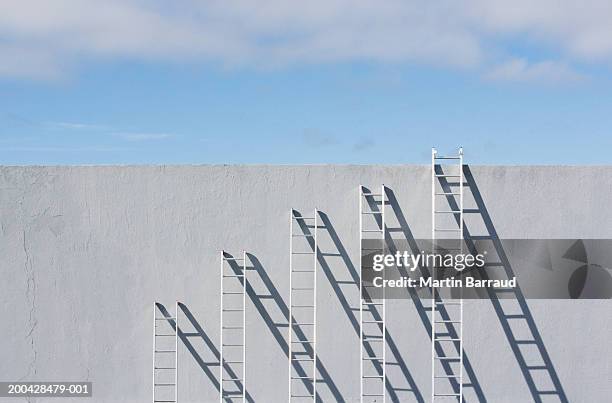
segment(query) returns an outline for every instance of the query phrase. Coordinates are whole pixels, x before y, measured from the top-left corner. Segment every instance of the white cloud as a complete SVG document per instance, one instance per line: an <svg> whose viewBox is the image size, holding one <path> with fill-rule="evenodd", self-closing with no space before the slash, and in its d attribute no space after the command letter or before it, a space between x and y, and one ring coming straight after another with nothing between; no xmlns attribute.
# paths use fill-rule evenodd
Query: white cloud
<svg viewBox="0 0 612 403"><path fill-rule="evenodd" d="M498 60L500 54L510 58L519 56L504 48L504 43L514 40L526 41L531 45L547 47L557 52L560 60L588 62L612 60L612 3L608 0L544 0L535 2L524 0L481 0L424 2L400 0L316 0L300 2L288 2L280 0L185 0L178 2L155 0L56 0L52 1L24 0L4 0L0 5L0 76L54 78L66 75L67 70L83 61L118 58L188 62L213 62L222 65L238 65L264 67L301 63L323 63L353 61L366 61L402 63L411 62L458 68L470 67L480 69Z"/></svg>
<svg viewBox="0 0 612 403"><path fill-rule="evenodd" d="M525 82L567 83L582 81L585 77L574 71L565 63L554 61L543 61L530 64L526 59L512 59L495 67L485 75L486 79L498 81Z"/></svg>
<svg viewBox="0 0 612 403"><path fill-rule="evenodd" d="M127 132L124 133L113 133L113 137L114 136L121 138L128 141L141 141L156 140L167 139L173 137L173 134L163 133L145 133Z"/></svg>

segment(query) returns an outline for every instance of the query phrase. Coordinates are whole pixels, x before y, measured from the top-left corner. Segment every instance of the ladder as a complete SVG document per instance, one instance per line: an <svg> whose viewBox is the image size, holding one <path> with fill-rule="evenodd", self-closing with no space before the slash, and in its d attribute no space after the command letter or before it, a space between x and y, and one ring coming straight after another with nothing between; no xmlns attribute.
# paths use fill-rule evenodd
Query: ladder
<svg viewBox="0 0 612 403"><path fill-rule="evenodd" d="M289 385L288 389L289 393L288 400L290 402L295 399L306 399L316 401L317 356L316 351L317 293L318 243L317 239L318 219L318 210L315 209L312 217L303 217L297 211L292 209L290 215L290 221L289 308L288 344ZM296 365L302 366L306 374L301 376L293 370ZM297 384L304 384L305 388L302 392L297 391ZM294 232L295 223L302 231Z"/></svg>
<svg viewBox="0 0 612 403"><path fill-rule="evenodd" d="M385 402L386 396L386 315L385 288L382 289L382 298L372 298L368 289L373 287L364 285L362 275L367 270L374 270L370 267L363 266L364 253L385 253L385 207L387 203L386 188L382 184L380 193L373 193L363 186L359 186L359 203L360 263L359 277L360 291L360 306L359 310L360 334L360 402L368 401ZM364 241L374 239L381 242L379 246L367 244L368 248L364 248ZM381 273L384 280L385 277L385 269Z"/></svg>
<svg viewBox="0 0 612 403"><path fill-rule="evenodd" d="M154 403L161 403L178 402L178 312L178 302L175 303L175 316L166 316L167 312L160 303L155 302L153 306L153 350L152 395ZM158 317L158 312L163 315Z"/></svg>
<svg viewBox="0 0 612 403"><path fill-rule="evenodd" d="M219 402L238 400L246 402L246 287L247 282L246 257L245 251L242 258L236 258L222 250L221 255L220 286L220 347L219 384ZM235 385L235 389L230 389L231 385ZM236 372L235 367L240 367Z"/></svg>
<svg viewBox="0 0 612 403"><path fill-rule="evenodd" d="M432 358L431 385L432 402L451 399L463 402L463 342L462 338L463 322L463 290L458 299L442 297L432 282L431 296L431 354ZM449 156L440 156L435 148L432 148L431 168L432 202L432 238L433 252L438 253L437 239L450 240L456 239L459 245L453 253L463 253L463 190L464 184L463 161L463 149L459 148L457 155ZM456 196L459 203L452 203L456 208L442 208L441 205L448 205L447 200L455 200ZM430 267L432 279L435 283L438 267ZM450 382L451 389L445 389L446 382ZM455 270L449 267L445 270Z"/></svg>

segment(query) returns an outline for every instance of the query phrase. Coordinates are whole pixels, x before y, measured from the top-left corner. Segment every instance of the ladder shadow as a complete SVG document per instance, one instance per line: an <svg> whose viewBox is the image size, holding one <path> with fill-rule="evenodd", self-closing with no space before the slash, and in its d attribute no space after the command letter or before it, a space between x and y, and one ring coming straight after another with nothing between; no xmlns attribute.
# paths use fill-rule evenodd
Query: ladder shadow
<svg viewBox="0 0 612 403"><path fill-rule="evenodd" d="M513 294L520 310L519 317L524 320L531 335L531 340L516 340L509 321L509 316L504 310L504 306L494 290L488 290L490 299L501 325L535 402L543 402L542 396L557 396L560 402L567 403L568 400L555 369L524 296L518 284L516 289L508 294ZM467 187L473 197L476 204L476 210L470 210L470 213L479 215L483 221L488 235L486 236L492 243L502 266L508 278L514 277L514 273L497 232L474 177L468 165L464 165L463 169ZM542 365L528 365L520 346L527 343L536 345L542 360ZM533 371L546 371L554 389L544 390L539 390L532 374ZM464 235L471 253L477 253L473 241L470 236L467 226L464 224ZM481 276L485 279L489 278L484 271L480 271ZM480 235L477 239L484 239ZM514 313L513 318L518 317Z"/></svg>
<svg viewBox="0 0 612 403"><path fill-rule="evenodd" d="M387 187L385 187L389 204L399 225L399 228L388 228L388 237L387 244L389 248L389 252L393 254L397 252L397 247L391 234L398 232L402 234L413 254L419 254L421 251L414 237L393 190ZM465 395L466 389L472 389L478 402L487 402L484 392L479 382L473 367L465 350L463 350L464 369L468 379L467 383L463 383L464 392L463 401L466 401ZM430 338L432 322L430 317L431 307L425 306L422 300L413 289L409 289L408 292L414 304L420 319ZM453 338L458 338L458 333L455 327L452 323L445 323L447 333L443 334ZM452 366L447 360L443 360L441 365L445 373L450 376L454 374ZM451 316L444 305L439 305L438 311L442 319L449 320ZM446 353L439 343L434 344L437 356L446 357ZM455 378L448 378L452 388L457 393L459 390L459 384ZM430 275L428 269L424 267L420 267L421 275L427 279ZM409 277L411 275L403 268L397 268L400 272L401 276ZM458 350L458 344L453 343Z"/></svg>
<svg viewBox="0 0 612 403"><path fill-rule="evenodd" d="M179 303L179 308L192 326L195 332L183 332L179 325L179 338L202 370L219 392L220 385L217 377L218 373L215 373L211 367L219 368L220 352L190 310L185 304ZM205 345L215 358L215 362L206 362L201 356L190 340L191 338L201 339ZM224 364L224 369L231 378L237 378L238 376L228 364ZM254 402L252 397L246 390L246 400L249 402ZM234 381L235 386L242 392L242 384L238 381ZM231 399L224 399L227 401L231 401Z"/></svg>
<svg viewBox="0 0 612 403"><path fill-rule="evenodd" d="M282 297L267 274L265 269L257 257L250 253L246 253L247 258L251 263L251 269L247 267L247 271L255 272L265 287L265 294L259 294L247 280L246 289L247 294L283 352L288 357L288 346L286 337L280 330L288 328L289 318L289 309ZM341 393L331 378L322 361L317 356L317 371L321 378L316 381L327 386L338 403L344 401ZM264 300L271 300L275 303L276 307L281 313L284 319L282 323L275 322L271 314L263 303ZM299 376L305 377L307 374L303 366L298 361L294 361L293 366ZM237 274L241 269L235 261L230 261L229 265ZM301 329L296 326L295 333L300 339L305 338L305 335ZM312 386L308 379L301 379L306 387L312 390ZM312 355L312 346L306 346L308 353ZM321 398L317 395L316 402L322 402Z"/></svg>
<svg viewBox="0 0 612 403"><path fill-rule="evenodd" d="M318 261L327 279L331 285L346 315L358 338L360 335L360 331L358 315L359 308L352 307L342 289L342 285L353 287L358 291L359 289L359 275L348 254L329 217L326 213L319 211L323 229L328 233L336 251L333 253L318 253ZM395 388L387 381L386 388L393 402L399 402L400 399L396 392L412 392L419 403L424 403L424 399L417 386L410 372L406 363L400 353L396 343L387 330L386 335L387 344L395 360L394 364L398 365L409 385L409 388ZM333 256L341 258L344 266L351 280L338 280L326 259ZM302 222L304 221L298 221L301 230L304 235L312 235L309 227ZM374 351L372 347L369 343L364 343L364 347L369 355L374 355ZM373 316L376 320L381 320L382 317L374 307ZM314 248L314 241L312 237L306 237L312 250ZM381 365L377 360L372 363L378 370L382 371Z"/></svg>

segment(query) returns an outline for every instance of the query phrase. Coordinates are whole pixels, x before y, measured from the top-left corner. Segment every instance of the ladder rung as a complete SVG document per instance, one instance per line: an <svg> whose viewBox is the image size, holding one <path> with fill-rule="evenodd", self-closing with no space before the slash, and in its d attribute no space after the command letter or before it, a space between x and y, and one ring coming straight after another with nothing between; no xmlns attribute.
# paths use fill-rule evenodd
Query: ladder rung
<svg viewBox="0 0 612 403"><path fill-rule="evenodd" d="M360 250L365 251L381 251L384 249L382 248L363 248Z"/></svg>
<svg viewBox="0 0 612 403"><path fill-rule="evenodd" d="M459 338L441 338L443 339L437 338L439 339L435 339L435 341L461 341L461 339Z"/></svg>
<svg viewBox="0 0 612 403"><path fill-rule="evenodd" d="M447 357L435 356L435 359L444 360L461 360L461 357Z"/></svg>
<svg viewBox="0 0 612 403"><path fill-rule="evenodd" d="M294 323L296 322L292 323L292 326L313 326L316 324L314 323Z"/></svg>
<svg viewBox="0 0 612 403"><path fill-rule="evenodd" d="M559 394L559 392L555 390L548 390L546 391L536 391L537 394L554 395Z"/></svg>
<svg viewBox="0 0 612 403"><path fill-rule="evenodd" d="M295 308L314 308L314 305L293 305L290 307Z"/></svg>
<svg viewBox="0 0 612 403"><path fill-rule="evenodd" d="M314 252L290 252L294 255L310 255L314 254Z"/></svg>
<svg viewBox="0 0 612 403"><path fill-rule="evenodd" d="M383 341L382 338L365 339L365 337L363 341L366 342L370 343L373 342L381 342Z"/></svg>
<svg viewBox="0 0 612 403"><path fill-rule="evenodd" d="M242 258L232 258L234 257L230 258L224 257L223 259L227 261L241 261L245 259Z"/></svg>
<svg viewBox="0 0 612 403"><path fill-rule="evenodd" d="M304 287L294 287L290 289L293 290L300 290L304 291L305 290L314 290L314 288Z"/></svg>
<svg viewBox="0 0 612 403"><path fill-rule="evenodd" d="M231 277L244 277L244 274L239 274L235 275L223 275L224 278Z"/></svg>
<svg viewBox="0 0 612 403"><path fill-rule="evenodd" d="M461 231L461 228L454 228L450 229L435 229L436 232L450 232Z"/></svg>
<svg viewBox="0 0 612 403"><path fill-rule="evenodd" d="M242 364L245 362L241 361L228 361L224 360L224 363L229 364Z"/></svg>
<svg viewBox="0 0 612 403"><path fill-rule="evenodd" d="M223 378L222 381L242 381L242 379L240 378Z"/></svg>
<svg viewBox="0 0 612 403"><path fill-rule="evenodd" d="M527 366L526 368L529 370L547 370L548 368L548 367L544 365L539 365L541 366Z"/></svg>
<svg viewBox="0 0 612 403"><path fill-rule="evenodd" d="M176 334L156 334L155 337L170 337L168 336L176 337Z"/></svg>
<svg viewBox="0 0 612 403"><path fill-rule="evenodd" d="M361 214L368 215L372 215L381 214L384 212L378 211L369 211L365 212L361 212Z"/></svg>
<svg viewBox="0 0 612 403"><path fill-rule="evenodd" d="M300 272L305 273L303 272L314 273L314 270L292 270L292 273L296 273Z"/></svg>
<svg viewBox="0 0 612 403"><path fill-rule="evenodd" d="M240 312L244 311L244 309L223 309L223 312Z"/></svg>
<svg viewBox="0 0 612 403"><path fill-rule="evenodd" d="M152 402L157 403L175 403L175 400L155 400Z"/></svg>
<svg viewBox="0 0 612 403"><path fill-rule="evenodd" d="M290 359L292 360L290 361L312 361L315 359L313 358L300 358L294 357Z"/></svg>
<svg viewBox="0 0 612 403"><path fill-rule="evenodd" d="M434 321L434 323L461 323L461 321L459 320L437 320L439 321Z"/></svg>
<svg viewBox="0 0 612 403"><path fill-rule="evenodd" d="M154 367L155 370L172 370L176 369L176 367Z"/></svg>
<svg viewBox="0 0 612 403"><path fill-rule="evenodd" d="M243 346L243 344L224 344L221 346L226 347L234 347Z"/></svg>
<svg viewBox="0 0 612 403"><path fill-rule="evenodd" d="M534 340L515 340L515 343L518 344L536 344L538 343Z"/></svg>
<svg viewBox="0 0 612 403"><path fill-rule="evenodd" d="M504 315L505 318L510 319L520 319L525 318L525 315L521 314L514 314L510 315Z"/></svg>
<svg viewBox="0 0 612 403"><path fill-rule="evenodd" d="M311 376L294 376L296 377L291 377L291 379L315 379Z"/></svg>
<svg viewBox="0 0 612 403"><path fill-rule="evenodd" d="M460 193L458 192L438 192L434 194L438 195L460 195Z"/></svg>
<svg viewBox="0 0 612 403"><path fill-rule="evenodd" d="M461 302L436 302L436 305L461 305Z"/></svg>
<svg viewBox="0 0 612 403"><path fill-rule="evenodd" d="M307 217L297 216L293 216L293 219L298 220L313 220L316 218L314 217Z"/></svg>
<svg viewBox="0 0 612 403"><path fill-rule="evenodd" d="M293 344L310 343L314 343L314 341L310 340L295 340L297 341L292 341Z"/></svg>
<svg viewBox="0 0 612 403"><path fill-rule="evenodd" d="M243 329L243 327L241 326L223 326L222 329Z"/></svg>
<svg viewBox="0 0 612 403"><path fill-rule="evenodd" d="M153 352L158 353L167 353L176 352L176 350L156 350Z"/></svg>
<svg viewBox="0 0 612 403"><path fill-rule="evenodd" d="M155 383L154 386L175 386L175 384L173 383Z"/></svg>
<svg viewBox="0 0 612 403"><path fill-rule="evenodd" d="M363 357L362 360L367 361L372 361L381 360L384 358L382 357Z"/></svg>
<svg viewBox="0 0 612 403"><path fill-rule="evenodd" d="M458 160L462 158L458 156L457 156L434 156L434 159L449 160Z"/></svg>
<svg viewBox="0 0 612 403"><path fill-rule="evenodd" d="M362 195L365 196L369 196L378 197L383 195L380 193L364 192L362 192Z"/></svg>
<svg viewBox="0 0 612 403"><path fill-rule="evenodd" d="M435 177L442 178L459 178L462 176L460 175L453 175L439 174L435 174Z"/></svg>
<svg viewBox="0 0 612 403"><path fill-rule="evenodd" d="M372 397L379 396L384 396L384 394L364 394L366 393L362 394L362 396Z"/></svg>
<svg viewBox="0 0 612 403"><path fill-rule="evenodd" d="M374 302L376 303L370 302L362 302L362 305L379 306L383 305L385 303L379 302Z"/></svg>
<svg viewBox="0 0 612 403"><path fill-rule="evenodd" d="M434 213L439 214L446 214L444 213L453 214L460 214L461 212L461 210L436 210L438 211L434 211Z"/></svg>
<svg viewBox="0 0 612 403"><path fill-rule="evenodd" d="M314 396L312 395L291 395L291 397L306 397L311 398Z"/></svg>
<svg viewBox="0 0 612 403"><path fill-rule="evenodd" d="M314 237L314 234L292 234L292 237Z"/></svg>
<svg viewBox="0 0 612 403"><path fill-rule="evenodd" d="M372 321L362 321L362 323L384 323L384 321L380 320L376 320Z"/></svg>
<svg viewBox="0 0 612 403"><path fill-rule="evenodd" d="M173 320L177 318L175 317L165 317L163 318L155 318L156 321L171 320Z"/></svg>
<svg viewBox="0 0 612 403"><path fill-rule="evenodd" d="M245 293L243 291L239 291L237 292L224 292L221 294L226 295L239 295L237 294L241 295Z"/></svg>
<svg viewBox="0 0 612 403"><path fill-rule="evenodd" d="M445 397L456 396L460 396L460 394L458 393L446 393L444 394L434 394L434 396L439 397Z"/></svg>
<svg viewBox="0 0 612 403"><path fill-rule="evenodd" d="M438 375L434 376L434 378L460 378L460 376L458 375Z"/></svg>
<svg viewBox="0 0 612 403"><path fill-rule="evenodd" d="M375 230L361 230L361 232L366 233L380 232L384 231L381 229L377 229Z"/></svg>
<svg viewBox="0 0 612 403"><path fill-rule="evenodd" d="M363 376L362 377L362 378L369 379L373 378L377 378L379 379L385 377L382 375L365 375Z"/></svg>

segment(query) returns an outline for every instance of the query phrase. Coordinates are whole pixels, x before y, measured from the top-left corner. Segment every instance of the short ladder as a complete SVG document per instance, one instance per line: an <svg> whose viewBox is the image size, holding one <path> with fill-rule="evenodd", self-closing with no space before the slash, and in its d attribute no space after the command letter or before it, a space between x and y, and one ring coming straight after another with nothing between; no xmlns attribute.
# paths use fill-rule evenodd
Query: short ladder
<svg viewBox="0 0 612 403"><path fill-rule="evenodd" d="M153 371L152 375L153 383L153 403L174 403L178 402L178 327L178 302L175 303L175 315L170 317L163 315L160 309L161 304L155 302L153 308Z"/></svg>

